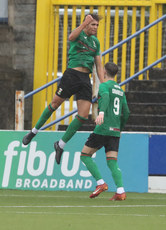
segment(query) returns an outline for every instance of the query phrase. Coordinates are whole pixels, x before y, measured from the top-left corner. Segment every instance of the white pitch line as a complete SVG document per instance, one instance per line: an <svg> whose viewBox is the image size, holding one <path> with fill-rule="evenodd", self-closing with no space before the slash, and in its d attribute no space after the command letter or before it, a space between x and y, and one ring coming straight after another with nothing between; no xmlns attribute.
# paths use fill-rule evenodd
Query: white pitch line
<svg viewBox="0 0 166 230"><path fill-rule="evenodd" d="M81 216L85 215L102 216L125 216L142 217L166 217L166 215L158 215L142 214L116 214L100 213L77 213L79 212L75 213L66 213L50 212L29 212L23 211L25 212L17 211L16 212L10 211L2 212L0 211L1 215L2 213L5 214L34 214L41 215L39 214L44 215L81 215Z"/></svg>
<svg viewBox="0 0 166 230"><path fill-rule="evenodd" d="M73 198L73 196L71 196L55 195L49 196L51 195L37 195L39 196L33 195L25 195L9 194L11 195L4 194L0 194L0 197L27 197L34 198L32 197L37 198ZM154 198L148 197L130 197L127 199L134 200L145 200L143 199L150 200L154 200ZM74 196L74 198L79 198L86 199L89 197L87 196ZM155 197L155 200L166 200L166 196L161 198L159 198ZM99 197L96 199L107 199L110 197Z"/></svg>
<svg viewBox="0 0 166 230"><path fill-rule="evenodd" d="M60 206L56 205L50 206L23 206L25 205L21 206L14 206L16 205L10 206L6 206L2 205L1 207L0 205L0 208L132 208L147 207L166 207L166 205L116 205L102 206L98 205L100 206L93 205L95 206L88 206L88 205L86 206L82 205L78 206L68 205Z"/></svg>
<svg viewBox="0 0 166 230"><path fill-rule="evenodd" d="M60 196L56 195L51 195L53 196L47 195L36 195L38 196L34 195L21 195L13 194L7 195L3 194L5 195L0 195L0 197L23 197L38 198L70 198L74 196L61 196L59 195ZM87 198L87 196L83 197L79 196L81 197L75 197L78 198Z"/></svg>

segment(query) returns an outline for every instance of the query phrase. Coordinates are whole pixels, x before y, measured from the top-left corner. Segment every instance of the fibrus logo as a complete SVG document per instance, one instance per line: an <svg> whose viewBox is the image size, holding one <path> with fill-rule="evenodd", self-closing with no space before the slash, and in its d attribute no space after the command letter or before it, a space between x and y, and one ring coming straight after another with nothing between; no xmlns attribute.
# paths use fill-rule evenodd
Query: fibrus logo
<svg viewBox="0 0 166 230"><path fill-rule="evenodd" d="M2 187L5 188L9 187L10 183L14 183L14 188L27 189L55 189L70 189L74 190L78 189L82 189L86 190L92 188L91 174L87 170L80 160L80 152L75 152L74 155L64 151L61 164L59 167L55 162L55 152L48 154L41 150L37 150L37 142L33 140L29 146L21 145L20 141L15 140L9 143L7 148L4 152L5 161L4 162L4 170L2 180Z"/></svg>

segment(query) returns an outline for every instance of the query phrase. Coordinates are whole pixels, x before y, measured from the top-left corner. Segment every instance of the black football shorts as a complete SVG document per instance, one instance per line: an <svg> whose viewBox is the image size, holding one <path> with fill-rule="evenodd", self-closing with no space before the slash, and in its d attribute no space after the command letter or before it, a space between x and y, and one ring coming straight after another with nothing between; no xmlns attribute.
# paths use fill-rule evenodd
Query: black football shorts
<svg viewBox="0 0 166 230"><path fill-rule="evenodd" d="M119 145L120 137L108 136L100 135L93 133L91 133L85 144L87 146L91 148L99 149L103 147L105 148L105 151L106 153L110 151L114 151L118 152L119 148Z"/></svg>
<svg viewBox="0 0 166 230"><path fill-rule="evenodd" d="M64 73L57 90L56 93L59 97L64 98L69 98L73 95L77 96L76 97L76 100L81 100L79 99L90 101L91 103L92 99L92 87L89 76L89 73L86 73L82 72L69 68L64 72Z"/></svg>

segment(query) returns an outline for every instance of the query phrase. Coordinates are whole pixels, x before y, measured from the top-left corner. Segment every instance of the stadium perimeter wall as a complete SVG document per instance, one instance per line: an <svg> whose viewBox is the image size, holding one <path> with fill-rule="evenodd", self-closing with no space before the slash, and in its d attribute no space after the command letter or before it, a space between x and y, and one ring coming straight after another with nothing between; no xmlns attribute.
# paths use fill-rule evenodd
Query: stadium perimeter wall
<svg viewBox="0 0 166 230"><path fill-rule="evenodd" d="M24 131L0 131L0 138L1 142L0 153L0 189L36 190L44 190L55 191L59 190L82 191L90 191L94 190L96 183L80 160L80 154L83 146L90 132L78 132L68 144L63 154L61 165L57 165L55 161L55 154L53 146L53 143L63 135L63 132L55 132L41 131L35 139L27 146L22 145L22 139L26 132ZM122 133L119 152L119 166L122 170L125 188L127 192L152 192L152 189L155 189L155 185L153 180L149 180L149 176L161 175L163 180L166 173L166 147L166 135L162 134L144 133ZM115 191L115 186L111 177L110 171L108 170L105 157L104 149L103 148L94 156L103 177L109 186L109 191ZM160 184L158 179L158 190L164 191L163 184Z"/></svg>
<svg viewBox="0 0 166 230"><path fill-rule="evenodd" d="M90 12L98 12L103 18L100 23L97 36L100 42L101 53L109 48L133 34L138 30L143 28L147 24L151 23L163 15L163 7L166 2L165 0L147 0L143 1L137 0L94 0L90 2L87 0L43 0L37 2L35 48L34 77L34 82L33 87L35 89L57 78L58 75L63 73L66 69L68 56L67 55L69 46L68 37L71 31L83 21L85 15ZM125 44L120 48L102 57L103 64L108 61L112 61L118 64L119 68L118 77L121 82L130 76L157 60L162 56L162 46L165 40L162 28L164 24L161 23L149 29L147 33L143 33L136 39L132 39L131 43ZM38 118L44 109L50 102L57 88L56 84L48 88L33 96L32 128L36 123ZM71 97L69 101L69 112L73 110L73 97ZM62 117L65 113L66 101L64 102L60 110ZM57 115L57 110L48 121L48 123L56 119ZM53 125L48 130L57 130L57 126ZM69 118L68 125L72 120L72 115ZM143 74L138 78L143 80ZM62 120L60 124L64 125L64 120ZM158 67L162 67L160 63Z"/></svg>

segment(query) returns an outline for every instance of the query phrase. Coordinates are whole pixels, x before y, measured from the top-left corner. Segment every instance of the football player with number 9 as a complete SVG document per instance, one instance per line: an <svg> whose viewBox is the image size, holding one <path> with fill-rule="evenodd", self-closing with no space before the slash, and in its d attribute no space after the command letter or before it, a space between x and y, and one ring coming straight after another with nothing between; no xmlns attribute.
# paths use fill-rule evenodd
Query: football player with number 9
<svg viewBox="0 0 166 230"><path fill-rule="evenodd" d="M115 63L108 62L104 67L104 72L105 82L100 84L99 88L98 99L99 114L96 119L96 126L93 132L89 137L84 146L81 153L81 159L97 182L96 190L90 195L90 198L94 198L104 191L108 189L107 185L102 178L96 164L92 159L92 155L99 149L103 147L105 148L106 157L107 161L107 165L110 170L112 174L113 179L117 188L115 195L109 200L126 200L126 195L123 184L121 171L118 166L117 160L119 147L120 133L123 129L128 119L129 115L129 109L127 103L125 94L121 87L116 83L114 79L118 71L118 67Z"/></svg>

